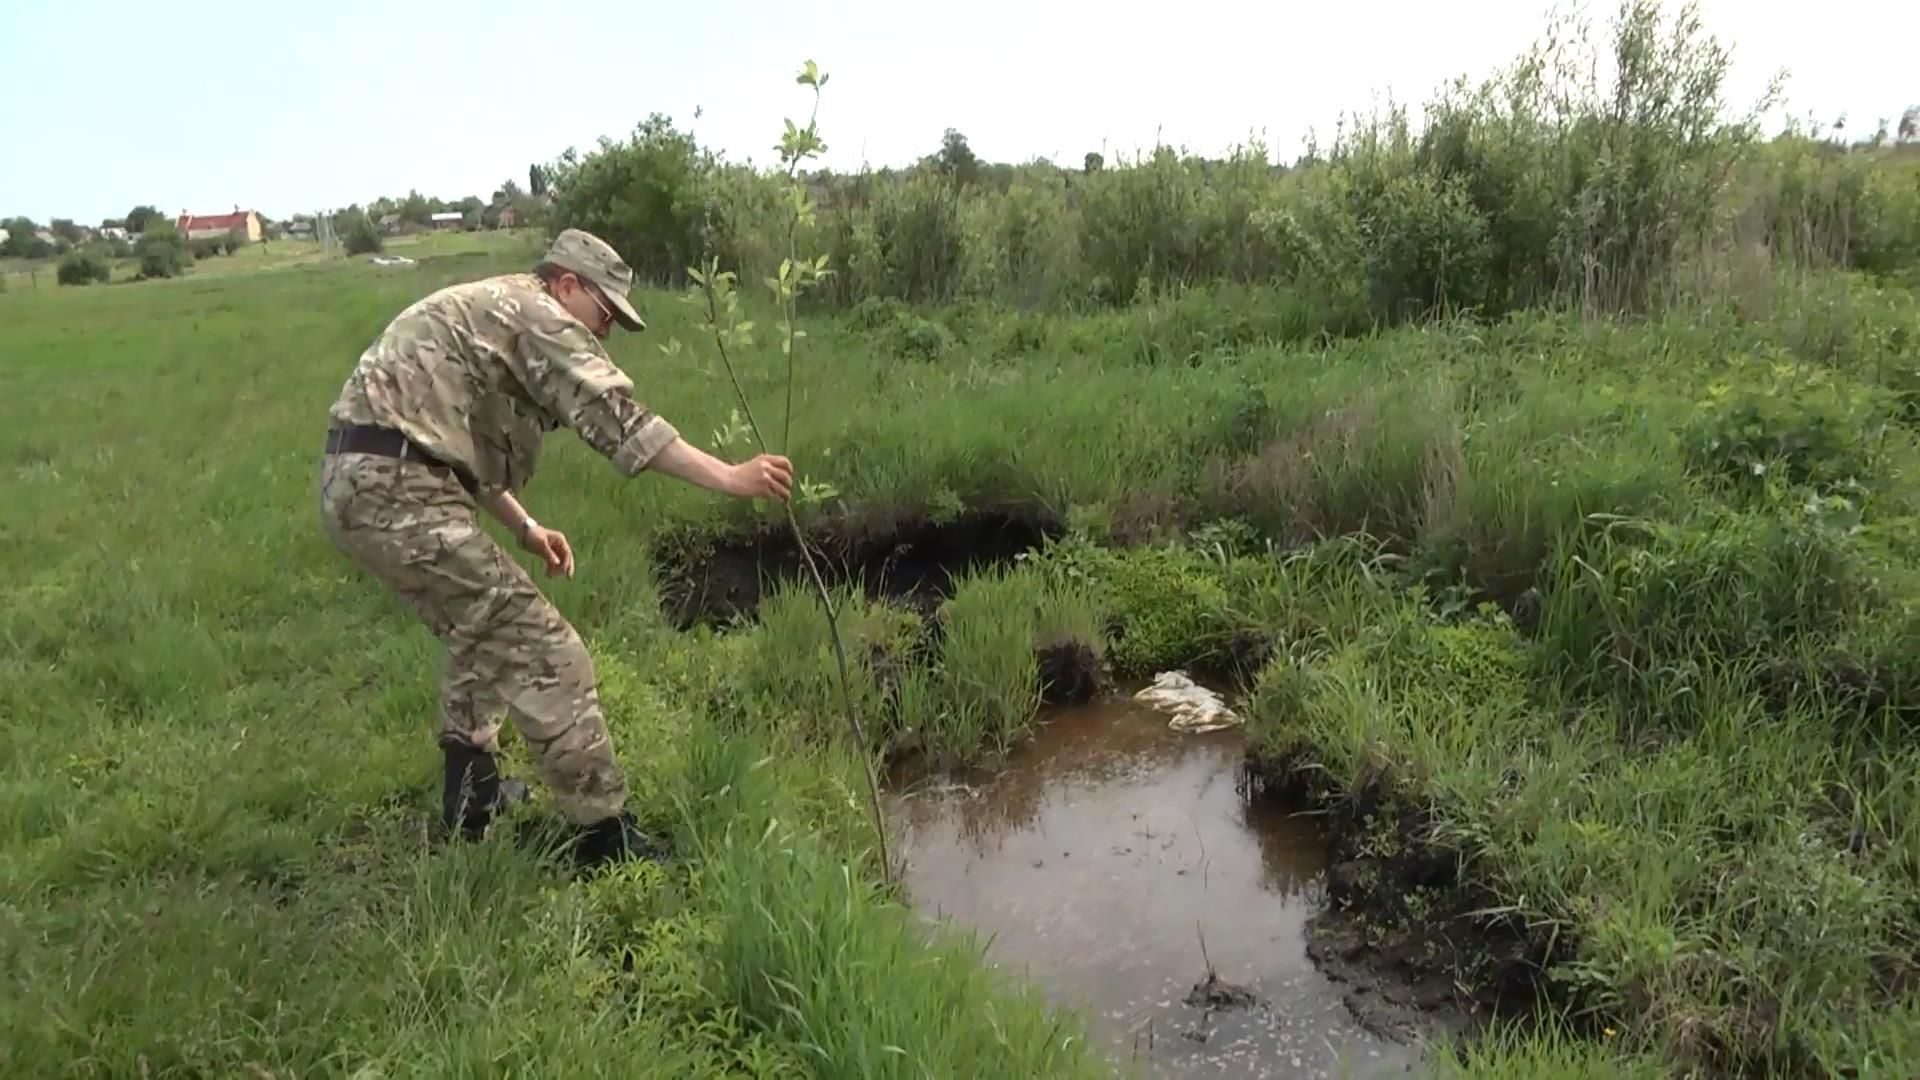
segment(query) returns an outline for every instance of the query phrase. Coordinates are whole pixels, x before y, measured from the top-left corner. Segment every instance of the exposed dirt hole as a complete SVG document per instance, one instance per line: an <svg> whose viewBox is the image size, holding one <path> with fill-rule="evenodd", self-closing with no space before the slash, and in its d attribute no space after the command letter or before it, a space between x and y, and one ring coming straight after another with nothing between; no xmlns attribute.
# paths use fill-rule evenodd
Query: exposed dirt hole
<svg viewBox="0 0 1920 1080"><path fill-rule="evenodd" d="M1008 514L977 514L940 524L925 521L908 524L885 536L853 538L830 530L816 530L808 537L830 587L855 582L868 594L902 600L927 617L949 593L956 575L1013 560L1017 555L1039 549L1059 528L1036 517ZM776 582L804 580L806 567L790 530L783 526L746 537L724 536L706 544L661 552L661 599L669 618L681 629L755 615L764 592Z"/></svg>

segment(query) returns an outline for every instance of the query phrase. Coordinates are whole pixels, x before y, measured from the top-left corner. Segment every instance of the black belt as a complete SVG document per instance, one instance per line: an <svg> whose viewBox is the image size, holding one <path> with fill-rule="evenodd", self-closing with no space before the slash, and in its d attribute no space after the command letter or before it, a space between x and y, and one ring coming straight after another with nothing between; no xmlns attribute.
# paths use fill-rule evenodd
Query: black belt
<svg viewBox="0 0 1920 1080"><path fill-rule="evenodd" d="M348 425L329 428L324 449L328 454L361 453L419 462L435 473L456 477L470 493L475 487L461 470L431 454L398 430L370 425Z"/></svg>

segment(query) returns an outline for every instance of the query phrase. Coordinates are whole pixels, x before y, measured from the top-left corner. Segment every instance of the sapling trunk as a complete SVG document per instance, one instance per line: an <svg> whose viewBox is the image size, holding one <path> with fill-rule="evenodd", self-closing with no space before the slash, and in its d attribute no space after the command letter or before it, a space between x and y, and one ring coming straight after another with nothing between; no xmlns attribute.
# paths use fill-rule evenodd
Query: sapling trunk
<svg viewBox="0 0 1920 1080"><path fill-rule="evenodd" d="M837 667L840 693L846 721L865 771L872 819L885 881L892 884L893 868L879 795L879 787L862 726L854 709L845 652L830 594L790 500L783 501L784 511L809 575L827 618L830 640ZM697 277L706 300L709 324L713 331L718 352L744 416L749 432L762 453L770 453L730 358L722 330L713 281L716 274L710 271ZM789 400L791 396L791 352L789 348ZM789 341L791 333L789 308Z"/></svg>

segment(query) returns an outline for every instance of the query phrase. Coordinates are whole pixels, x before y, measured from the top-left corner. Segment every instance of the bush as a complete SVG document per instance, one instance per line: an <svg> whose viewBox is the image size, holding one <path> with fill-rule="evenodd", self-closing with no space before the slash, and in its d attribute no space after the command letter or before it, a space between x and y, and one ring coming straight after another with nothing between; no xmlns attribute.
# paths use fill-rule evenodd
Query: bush
<svg viewBox="0 0 1920 1080"><path fill-rule="evenodd" d="M67 255L60 263L57 272L57 279L61 285L85 285L108 282L111 277L111 266L102 255L90 250L76 250Z"/></svg>
<svg viewBox="0 0 1920 1080"><path fill-rule="evenodd" d="M374 254L384 250L384 241L371 217L363 211L355 211L346 215L341 227L341 234L346 252L350 255Z"/></svg>
<svg viewBox="0 0 1920 1080"><path fill-rule="evenodd" d="M134 250L140 261L140 278L174 277L183 274L194 260L184 237L173 223L159 219L149 222Z"/></svg>

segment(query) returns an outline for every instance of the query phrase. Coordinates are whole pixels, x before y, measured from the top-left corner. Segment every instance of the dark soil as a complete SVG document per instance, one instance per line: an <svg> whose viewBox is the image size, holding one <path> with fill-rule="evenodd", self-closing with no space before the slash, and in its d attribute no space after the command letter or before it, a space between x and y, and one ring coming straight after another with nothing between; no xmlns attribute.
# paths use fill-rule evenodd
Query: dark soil
<svg viewBox="0 0 1920 1080"><path fill-rule="evenodd" d="M1100 658L1091 643L1071 639L1038 649L1037 656L1043 703L1049 705L1076 705L1088 703L1105 688L1104 669Z"/></svg>
<svg viewBox="0 0 1920 1080"><path fill-rule="evenodd" d="M823 576L832 587L854 582L869 594L902 601L928 617L949 593L955 576L984 567L1009 562L1021 554L1039 549L1058 528L1034 517L1006 514L975 514L943 524L916 522L879 536L853 534L850 530L817 527L808 537ZM661 598L670 619L682 630L701 624L714 625L753 616L766 590L775 582L806 580L806 566L790 529L783 525L748 536L721 537L706 543L687 543L661 552Z"/></svg>
<svg viewBox="0 0 1920 1080"><path fill-rule="evenodd" d="M1548 967L1571 956L1573 942L1528 929L1516 916L1483 914L1500 905L1472 876L1462 857L1433 840L1427 815L1413 808L1391 805L1377 781L1347 792L1327 792L1305 777L1321 775L1292 763L1259 762L1252 765L1262 796L1325 810L1330 849L1325 908L1309 922L1308 955L1326 976L1349 987L1343 1000L1361 1024L1382 1037L1399 1038L1437 1030L1458 1038L1496 1019L1535 1016L1548 999Z"/></svg>

